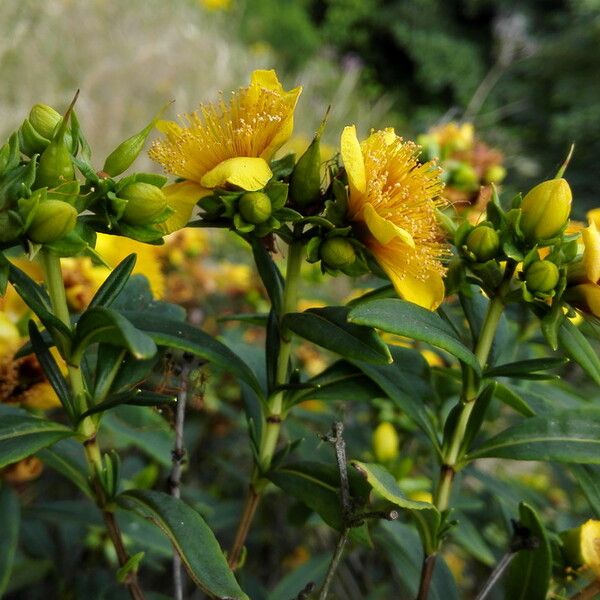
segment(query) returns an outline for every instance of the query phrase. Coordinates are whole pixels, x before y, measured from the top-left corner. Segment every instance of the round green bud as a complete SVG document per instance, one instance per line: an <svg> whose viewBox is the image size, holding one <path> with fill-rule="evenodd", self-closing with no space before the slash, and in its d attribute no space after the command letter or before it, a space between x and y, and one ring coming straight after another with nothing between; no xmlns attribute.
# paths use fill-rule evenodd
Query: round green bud
<svg viewBox="0 0 600 600"><path fill-rule="evenodd" d="M492 165L485 171L484 178L485 182L489 184L498 184L502 182L505 178L507 173L505 168L501 165Z"/></svg>
<svg viewBox="0 0 600 600"><path fill-rule="evenodd" d="M56 110L49 106L44 104L37 104L32 107L28 118L29 122L37 134L48 140L52 139L55 130L62 117Z"/></svg>
<svg viewBox="0 0 600 600"><path fill-rule="evenodd" d="M547 293L553 290L559 282L559 269L555 264L549 261L542 260L534 263L528 267L525 273L525 279L527 287L531 292Z"/></svg>
<svg viewBox="0 0 600 600"><path fill-rule="evenodd" d="M167 199L162 189L152 184L141 182L137 182L128 185L119 192L119 198L124 199L128 201L121 219L131 225L146 225L155 222L165 210L167 207Z"/></svg>
<svg viewBox="0 0 600 600"><path fill-rule="evenodd" d="M33 241L39 243L47 243L52 242L61 238L68 234L75 226L77 218L77 211L73 206L65 202L58 200L47 200L39 204L30 226L27 232L27 236Z"/></svg>
<svg viewBox="0 0 600 600"><path fill-rule="evenodd" d="M481 225L472 230L467 237L466 242L467 249L472 253L478 262L487 262L496 256L498 252L500 243L498 233L491 227L485 225Z"/></svg>
<svg viewBox="0 0 600 600"><path fill-rule="evenodd" d="M534 240L549 239L558 234L567 223L571 209L572 195L568 182L564 179L560 178L546 181L537 185L526 194L521 204L521 215L520 226L521 230L528 239Z"/></svg>
<svg viewBox="0 0 600 600"><path fill-rule="evenodd" d="M256 225L264 223L271 217L272 211L272 206L271 201L268 195L262 192L247 192L241 196L239 203L239 211L243 219L248 223Z"/></svg>
<svg viewBox="0 0 600 600"><path fill-rule="evenodd" d="M478 175L471 165L467 164L462 164L450 173L450 178L449 185L463 191L473 191L477 189L479 180Z"/></svg>
<svg viewBox="0 0 600 600"><path fill-rule="evenodd" d="M325 240L321 246L320 253L322 261L329 267L336 269L347 267L353 264L356 259L356 253L354 247L346 238L336 237Z"/></svg>

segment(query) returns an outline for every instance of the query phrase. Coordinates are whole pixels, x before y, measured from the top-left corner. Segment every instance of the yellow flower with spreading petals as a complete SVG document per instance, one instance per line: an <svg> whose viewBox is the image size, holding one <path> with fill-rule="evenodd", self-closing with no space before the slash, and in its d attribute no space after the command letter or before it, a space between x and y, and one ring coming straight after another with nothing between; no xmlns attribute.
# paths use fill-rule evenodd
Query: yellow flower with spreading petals
<svg viewBox="0 0 600 600"><path fill-rule="evenodd" d="M443 205L440 195L443 188L439 170L431 161L421 165L418 161L419 147L411 142L405 142L390 129L374 132L360 144L354 126L344 128L341 139L341 152L349 182L349 218L357 223L358 234L392 282L397 292L403 298L433 311L444 299L443 275L445 271L442 260L448 251L442 241L444 236L437 222L435 209Z"/></svg>
<svg viewBox="0 0 600 600"><path fill-rule="evenodd" d="M600 232L593 220L588 227L583 230L582 237L584 248L582 259L570 267L568 273L569 286L564 297L574 307L600 318Z"/></svg>
<svg viewBox="0 0 600 600"><path fill-rule="evenodd" d="M151 158L163 166L166 171L185 180L163 188L170 205L176 211L160 226L166 234L184 227L190 219L195 204L203 197L211 194L215 188L233 187L249 191L261 190L271 178L272 174L269 163L275 152L292 136L294 111L301 90L300 86L288 92L284 90L274 70L257 70L252 75L250 85L233 93L229 100L201 106L199 111L186 115L184 125L162 120L156 126L166 137L155 142L149 152Z"/></svg>

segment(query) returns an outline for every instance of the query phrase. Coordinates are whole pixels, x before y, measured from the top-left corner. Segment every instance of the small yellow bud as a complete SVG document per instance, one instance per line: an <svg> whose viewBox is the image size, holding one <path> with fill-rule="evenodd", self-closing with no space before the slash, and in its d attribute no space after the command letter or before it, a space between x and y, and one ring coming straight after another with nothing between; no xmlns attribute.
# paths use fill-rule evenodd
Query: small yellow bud
<svg viewBox="0 0 600 600"><path fill-rule="evenodd" d="M554 289L558 283L559 279L559 272L558 268L554 263L544 260L535 262L527 268L525 275L525 279L528 289L532 292L548 293Z"/></svg>
<svg viewBox="0 0 600 600"><path fill-rule="evenodd" d="M162 189L152 184L141 182L136 182L128 185L119 192L119 197L128 201L122 217L123 221L132 225L144 225L154 223L167 208L167 199Z"/></svg>
<svg viewBox="0 0 600 600"><path fill-rule="evenodd" d="M241 196L239 203L239 211L244 220L248 223L256 225L264 223L271 217L272 211L272 206L271 201L268 195L262 192L247 192Z"/></svg>
<svg viewBox="0 0 600 600"><path fill-rule="evenodd" d="M385 463L391 461L397 457L399 452L399 446L400 440L395 428L390 422L381 422L373 432L372 441L373 450L377 461Z"/></svg>
<svg viewBox="0 0 600 600"><path fill-rule="evenodd" d="M466 241L466 245L468 249L475 257L478 262L485 262L494 258L497 254L499 249L500 241L498 234L492 227L481 225L472 230L467 237Z"/></svg>
<svg viewBox="0 0 600 600"><path fill-rule="evenodd" d="M560 537L563 543L562 553L567 563L574 568L578 568L585 566L591 569L596 576L600 576L600 521L596 520L589 520L578 528L571 529L561 533Z"/></svg>
<svg viewBox="0 0 600 600"><path fill-rule="evenodd" d="M77 212L75 208L68 203L58 200L47 200L39 204L30 226L27 232L27 236L33 241L39 243L48 243L60 239L70 232L75 227L77 216Z"/></svg>
<svg viewBox="0 0 600 600"><path fill-rule="evenodd" d="M451 172L450 177L449 185L462 191L473 191L477 189L479 180L478 176L474 169L469 164L462 164Z"/></svg>
<svg viewBox="0 0 600 600"><path fill-rule="evenodd" d="M521 216L520 227L525 236L532 240L549 239L558 234L567 223L571 209L572 195L568 182L562 178L545 181L537 185L529 191L523 199L521 206Z"/></svg>
<svg viewBox="0 0 600 600"><path fill-rule="evenodd" d="M47 140L51 140L55 130L62 117L54 108L44 104L35 104L31 110L28 119L35 132Z"/></svg>
<svg viewBox="0 0 600 600"><path fill-rule="evenodd" d="M350 242L344 238L336 237L325 240L320 249L321 258L328 267L338 269L352 265L356 259L356 253L354 248Z"/></svg>
<svg viewBox="0 0 600 600"><path fill-rule="evenodd" d="M502 182L505 178L507 173L505 168L501 165L492 165L485 171L484 178L485 182L489 184L498 184Z"/></svg>

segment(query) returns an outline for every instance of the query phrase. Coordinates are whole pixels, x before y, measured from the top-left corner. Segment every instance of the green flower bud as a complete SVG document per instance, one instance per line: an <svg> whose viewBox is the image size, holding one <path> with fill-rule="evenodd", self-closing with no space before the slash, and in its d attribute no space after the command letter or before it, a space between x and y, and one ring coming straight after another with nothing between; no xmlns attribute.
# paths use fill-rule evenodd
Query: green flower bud
<svg viewBox="0 0 600 600"><path fill-rule="evenodd" d="M562 549L562 554L567 564L576 569L585 566L591 570L596 576L600 576L600 552L599 548L600 532L600 521L594 520L589 520L579 527L562 532L559 535L563 544Z"/></svg>
<svg viewBox="0 0 600 600"><path fill-rule="evenodd" d="M558 283L559 279L559 271L557 266L553 262L542 260L535 262L526 269L525 274L525 279L527 287L531 292L547 293L552 291Z"/></svg>
<svg viewBox="0 0 600 600"><path fill-rule="evenodd" d="M321 246L320 251L321 258L326 265L334 269L338 269L348 267L354 263L356 259L356 253L352 244L344 238L338 237L325 240Z"/></svg>
<svg viewBox="0 0 600 600"><path fill-rule="evenodd" d="M321 192L320 186L321 180L321 172L320 133L318 133L312 141L307 149L298 161L292 173L290 181L290 195L295 205L302 207L311 205L319 200Z"/></svg>
<svg viewBox="0 0 600 600"><path fill-rule="evenodd" d="M28 120L35 132L47 140L51 140L55 130L62 117L57 111L48 105L41 104L37 104L32 107L29 115Z"/></svg>
<svg viewBox="0 0 600 600"><path fill-rule="evenodd" d="M562 178L545 181L537 185L529 191L523 199L521 206L521 216L520 227L525 236L529 239L534 240L549 239L558 234L567 223L571 209L572 195L568 182Z"/></svg>
<svg viewBox="0 0 600 600"><path fill-rule="evenodd" d="M239 211L243 219L248 223L256 225L264 223L271 217L272 211L272 206L271 201L268 195L262 192L249 192L242 195L239 201Z"/></svg>
<svg viewBox="0 0 600 600"><path fill-rule="evenodd" d="M153 223L160 217L167 207L167 199L162 189L152 184L140 182L136 182L128 185L119 192L119 198L124 199L128 201L122 216L122 220L132 225L144 225Z"/></svg>
<svg viewBox="0 0 600 600"><path fill-rule="evenodd" d="M471 252L478 262L486 262L496 256L498 252L500 243L498 233L492 227L481 225L472 230L467 237L466 242L467 249Z"/></svg>
<svg viewBox="0 0 600 600"><path fill-rule="evenodd" d="M472 191L477 190L479 178L473 167L467 164L462 164L451 172L449 185L462 191Z"/></svg>
<svg viewBox="0 0 600 600"><path fill-rule="evenodd" d="M59 200L47 200L39 205L26 235L33 241L39 243L48 243L60 239L74 229L77 218L77 212L75 208L69 204Z"/></svg>
<svg viewBox="0 0 600 600"><path fill-rule="evenodd" d="M485 182L489 184L498 184L502 182L505 178L507 173L505 168L501 165L493 165L488 168L485 172L484 177Z"/></svg>

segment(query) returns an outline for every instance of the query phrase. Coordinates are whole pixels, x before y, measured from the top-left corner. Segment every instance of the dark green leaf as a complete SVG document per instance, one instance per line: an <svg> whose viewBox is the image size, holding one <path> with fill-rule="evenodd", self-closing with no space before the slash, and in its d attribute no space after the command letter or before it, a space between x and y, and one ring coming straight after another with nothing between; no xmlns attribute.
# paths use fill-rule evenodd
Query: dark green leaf
<svg viewBox="0 0 600 600"><path fill-rule="evenodd" d="M12 569L17 547L19 530L20 516L20 508L19 501L16 495L9 486L3 486L0 490L0 530L2 533L2 542L0 545L0 599L6 590L11 578Z"/></svg>
<svg viewBox="0 0 600 600"><path fill-rule="evenodd" d="M157 406L172 405L176 404L176 397L145 390L136 389L136 390L125 392L111 396L106 400L94 406L81 415L81 419L91 415L103 412L121 405L142 406Z"/></svg>
<svg viewBox="0 0 600 600"><path fill-rule="evenodd" d="M221 599L242 600L250 600L239 586L212 531L198 513L184 502L162 492L144 490L135 490L118 495L117 501L120 506L148 518L168 536L180 556L191 578L204 592Z"/></svg>
<svg viewBox="0 0 600 600"><path fill-rule="evenodd" d="M534 416L536 412L517 392L514 388L497 382L495 395L499 400L519 413L527 417Z"/></svg>
<svg viewBox="0 0 600 600"><path fill-rule="evenodd" d="M113 270L100 287L89 304L89 309L98 306L108 307L114 301L121 292L129 279L136 262L137 256L134 254L130 254Z"/></svg>
<svg viewBox="0 0 600 600"><path fill-rule="evenodd" d="M477 435L480 431L484 421L486 413L488 409L495 392L496 383L492 382L485 387L480 393L476 401L468 421L464 436L461 445L461 455L469 450Z"/></svg>
<svg viewBox="0 0 600 600"><path fill-rule="evenodd" d="M201 330L191 325L181 322L164 319L156 319L143 314L125 313L135 326L144 331L152 338L157 345L176 348L185 352L189 352L210 362L231 373L247 384L262 398L263 394L262 388L251 369L233 352L225 345Z"/></svg>
<svg viewBox="0 0 600 600"><path fill-rule="evenodd" d="M137 359L144 359L151 358L157 351L156 345L150 336L139 330L126 318L121 314L109 308L96 307L87 310L78 321L74 337L71 355L73 360L80 360L86 348L92 344L101 342L125 348Z"/></svg>
<svg viewBox="0 0 600 600"><path fill-rule="evenodd" d="M496 377L506 377L519 378L536 372L559 368L565 365L568 360L562 357L558 358L550 358L545 358L526 360L500 365L488 369L484 372L484 376L489 378Z"/></svg>
<svg viewBox="0 0 600 600"><path fill-rule="evenodd" d="M567 319L564 319L558 331L559 346L573 361L577 362L584 371L594 380L596 384L600 385L600 359L594 349L585 337L573 323Z"/></svg>
<svg viewBox="0 0 600 600"><path fill-rule="evenodd" d="M427 310L415 304L398 299L382 299L364 303L351 310L349 317L350 322L369 326L398 335L425 342L448 352L470 366L479 373L481 368L475 356L456 335L452 328L435 313Z"/></svg>
<svg viewBox="0 0 600 600"><path fill-rule="evenodd" d="M63 406L67 409L68 413L72 414L71 398L70 389L55 360L43 339L36 325L33 321L29 321L29 333L32 347L45 374Z"/></svg>
<svg viewBox="0 0 600 600"><path fill-rule="evenodd" d="M594 511L596 519L600 518L600 467L593 465L572 465L570 468L580 485L590 505Z"/></svg>
<svg viewBox="0 0 600 600"><path fill-rule="evenodd" d="M451 516L458 521L458 525L451 530L451 536L452 540L463 548L468 553L482 563L490 567L494 565L495 561L494 555L477 527L465 514L453 512Z"/></svg>
<svg viewBox="0 0 600 600"><path fill-rule="evenodd" d="M44 463L64 476L77 486L82 492L90 498L94 498L90 486L88 470L81 444L71 439L66 439L58 442L50 448L46 448L38 452L37 455Z"/></svg>
<svg viewBox="0 0 600 600"><path fill-rule="evenodd" d="M74 435L74 432L62 425L44 418L35 417L22 410L2 411L0 421L0 468L27 457L41 449L50 446L61 439Z"/></svg>
<svg viewBox="0 0 600 600"><path fill-rule="evenodd" d="M428 365L418 351L399 347L391 347L394 364L383 366L376 366L357 361L352 363L362 371L403 411L425 432L436 449L439 450L439 442L436 431L426 407L434 393L430 383L430 373Z"/></svg>
<svg viewBox="0 0 600 600"><path fill-rule="evenodd" d="M279 269L275 264L270 253L265 248L260 239L252 238L252 247L254 258L259 274L271 301L272 306L277 314L281 314L284 284L284 280Z"/></svg>
<svg viewBox="0 0 600 600"><path fill-rule="evenodd" d="M552 569L552 555L550 545L544 527L535 511L523 501L519 507L519 524L528 529L531 535L537 539L537 548L521 550L513 560L509 568L505 589L505 600L546 600Z"/></svg>
<svg viewBox="0 0 600 600"><path fill-rule="evenodd" d="M486 457L507 458L517 460L532 460L598 464L600 460L600 409L587 408L573 410L561 411L551 415L531 417L491 438L468 455L469 460Z"/></svg>
<svg viewBox="0 0 600 600"><path fill-rule="evenodd" d="M349 309L345 307L329 307L320 309L310 309L302 313L289 313L284 316L282 326L289 329L298 335L320 346L336 353L344 357L374 364L388 364L393 361L386 345L372 328L348 323L347 318Z"/></svg>

